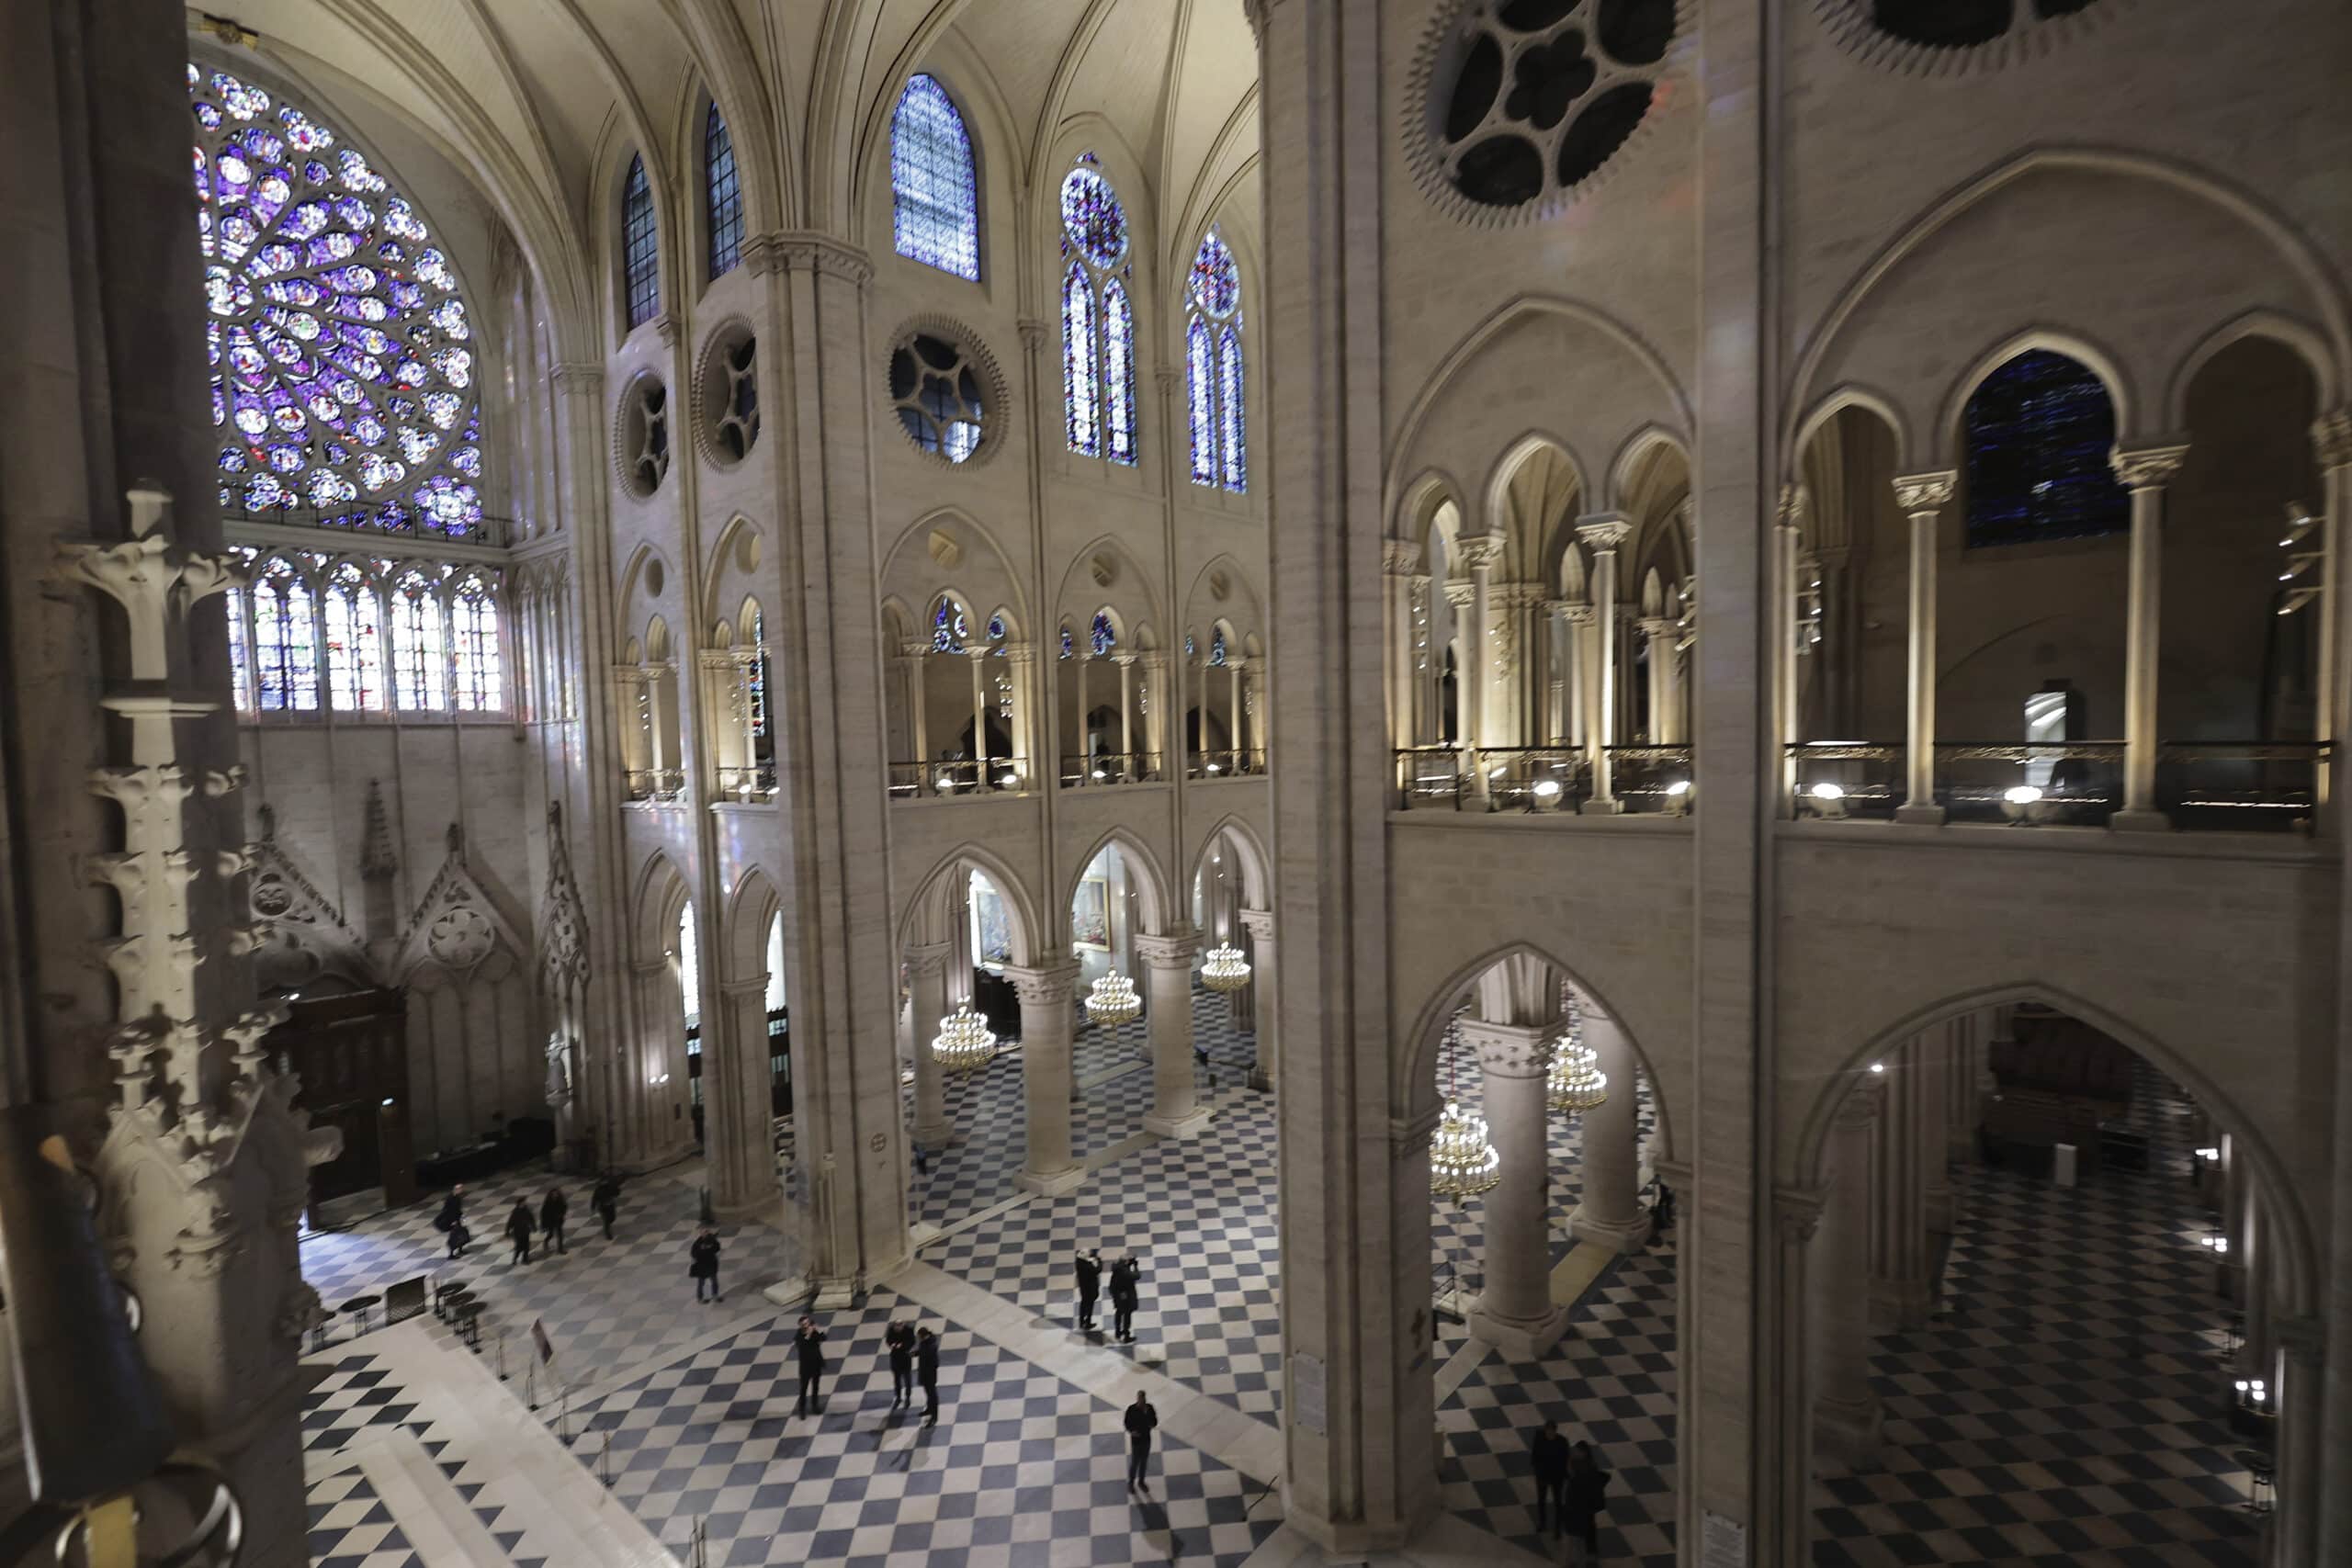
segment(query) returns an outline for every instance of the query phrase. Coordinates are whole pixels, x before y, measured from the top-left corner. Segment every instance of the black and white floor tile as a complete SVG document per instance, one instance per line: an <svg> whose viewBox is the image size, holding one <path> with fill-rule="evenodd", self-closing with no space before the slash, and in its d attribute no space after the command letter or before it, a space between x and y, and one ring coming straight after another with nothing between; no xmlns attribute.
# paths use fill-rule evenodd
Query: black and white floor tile
<svg viewBox="0 0 2352 1568"><path fill-rule="evenodd" d="M317 1479L306 1487L311 1568L427 1568L365 1475L356 1468Z"/></svg>

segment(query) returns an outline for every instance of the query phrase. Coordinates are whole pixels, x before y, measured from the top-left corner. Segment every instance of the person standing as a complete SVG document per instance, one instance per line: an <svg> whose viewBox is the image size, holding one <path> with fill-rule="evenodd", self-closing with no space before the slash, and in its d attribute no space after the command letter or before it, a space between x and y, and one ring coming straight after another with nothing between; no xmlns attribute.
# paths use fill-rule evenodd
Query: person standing
<svg viewBox="0 0 2352 1568"><path fill-rule="evenodd" d="M593 1190L591 1200L592 1209L601 1223L605 1238L609 1241L613 1239L619 1186L615 1178L608 1174L601 1176Z"/></svg>
<svg viewBox="0 0 2352 1568"><path fill-rule="evenodd" d="M1121 1258L1114 1264L1111 1274L1110 1293L1114 1313L1114 1336L1122 1342L1133 1343L1132 1321L1138 1303L1140 1266L1131 1255Z"/></svg>
<svg viewBox="0 0 2352 1568"><path fill-rule="evenodd" d="M826 1366L821 1348L826 1337L810 1317L804 1314L800 1320L795 1341L798 1368L798 1401L796 1407L796 1416L806 1416L813 1404L819 1415L822 1414L820 1380Z"/></svg>
<svg viewBox="0 0 2352 1568"><path fill-rule="evenodd" d="M461 1257L469 1235L463 1223L464 1188L462 1183L453 1185L434 1222L435 1228L445 1233L447 1240L447 1257L453 1260Z"/></svg>
<svg viewBox="0 0 2352 1568"><path fill-rule="evenodd" d="M918 1331L916 1342L916 1356L919 1379L926 1398L925 1427L936 1427L938 1415L938 1393L937 1389L939 1348L937 1338L933 1330L926 1326Z"/></svg>
<svg viewBox="0 0 2352 1568"><path fill-rule="evenodd" d="M1546 1420L1532 1441L1532 1468L1536 1485L1538 1501L1536 1527L1539 1537L1545 1528L1547 1518L1556 1539L1566 1535L1565 1495L1569 1465L1570 1448L1567 1440L1559 1434L1556 1422Z"/></svg>
<svg viewBox="0 0 2352 1568"><path fill-rule="evenodd" d="M1139 1390L1136 1401L1125 1411L1124 1420L1130 1445L1127 1483L1129 1491L1148 1496L1148 1467L1152 1445L1152 1434L1158 1424L1156 1409L1149 1404L1146 1393Z"/></svg>
<svg viewBox="0 0 2352 1568"><path fill-rule="evenodd" d="M1098 1249L1090 1249L1076 1259L1079 1327L1083 1331L1093 1331L1096 1304L1101 1292L1102 1269Z"/></svg>
<svg viewBox="0 0 2352 1568"><path fill-rule="evenodd" d="M1588 1442L1577 1441L1571 1451L1566 1488L1570 1546L1575 1551L1580 1542L1581 1562L1588 1568L1598 1562L1598 1521L1605 1506L1605 1493L1611 1473L1600 1466Z"/></svg>
<svg viewBox="0 0 2352 1568"><path fill-rule="evenodd" d="M912 1326L904 1321L893 1321L886 1330L885 1342L893 1384L893 1411L911 1405L912 1377L915 1339Z"/></svg>
<svg viewBox="0 0 2352 1568"><path fill-rule="evenodd" d="M690 1275L695 1281L695 1299L699 1303L705 1300L705 1291L707 1286L709 1301L724 1300L719 1286L718 1271L721 1245L711 1226L702 1226L690 1247Z"/></svg>
<svg viewBox="0 0 2352 1568"><path fill-rule="evenodd" d="M530 1263L530 1246L536 1229L528 1199L518 1197L505 1227L507 1235L513 1243L514 1250L513 1261L519 1266Z"/></svg>
<svg viewBox="0 0 2352 1568"><path fill-rule="evenodd" d="M542 1249L558 1253L568 1253L564 1234L568 1210L568 1200L559 1187L549 1189L541 1204L539 1214L539 1224L543 1237Z"/></svg>

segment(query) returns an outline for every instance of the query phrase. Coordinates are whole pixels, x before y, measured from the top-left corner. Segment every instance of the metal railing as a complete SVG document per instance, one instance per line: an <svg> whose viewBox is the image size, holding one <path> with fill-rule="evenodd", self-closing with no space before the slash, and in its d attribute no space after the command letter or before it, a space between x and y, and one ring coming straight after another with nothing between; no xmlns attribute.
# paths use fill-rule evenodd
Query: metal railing
<svg viewBox="0 0 2352 1568"><path fill-rule="evenodd" d="M2234 741L2159 742L2156 756L2155 788L2157 802L2177 829L2312 832L2316 818L2320 771L2332 758L2332 741L2245 740Z"/></svg>
<svg viewBox="0 0 2352 1568"><path fill-rule="evenodd" d="M1933 795L1948 821L2095 827L2106 826L2123 805L2126 741L2100 739L2044 742L1940 741L1934 745ZM2155 749L2154 804L2176 829L2311 832L2318 811L2319 773L2333 754L2327 740L2161 741ZM1903 765L1905 749L1901 743L1826 741L1793 744L1785 749L1793 764L1796 815L1800 817L1886 818L1904 802Z"/></svg>
<svg viewBox="0 0 2352 1568"><path fill-rule="evenodd" d="M685 776L682 769L631 769L626 771L625 779L628 800L635 802L673 803L682 799L685 790Z"/></svg>
<svg viewBox="0 0 2352 1568"><path fill-rule="evenodd" d="M1580 749L1566 747L1470 749L1442 746L1402 749L1396 752L1400 805L1407 809L1431 807L1471 811L1577 811L1589 794L1589 763Z"/></svg>
<svg viewBox="0 0 2352 1568"><path fill-rule="evenodd" d="M1065 755L1061 760L1059 781L1062 787L1103 786L1159 781L1162 777L1160 754L1152 750L1120 753L1099 753L1089 756Z"/></svg>
<svg viewBox="0 0 2352 1568"><path fill-rule="evenodd" d="M774 800L777 786L776 770L773 762L738 767L722 767L718 770L718 800L743 803L765 803Z"/></svg>
<svg viewBox="0 0 2352 1568"><path fill-rule="evenodd" d="M1938 742L1935 746L1935 795L1951 821L2043 823L2082 826L2103 826L2120 806L2124 742L2118 740L2076 740L2058 742ZM2040 790L2038 796L2026 797L2028 788Z"/></svg>
<svg viewBox="0 0 2352 1568"><path fill-rule="evenodd" d="M1264 774L1266 753L1262 749L1233 749L1229 748L1188 753L1187 777L1193 780L1208 781Z"/></svg>
<svg viewBox="0 0 2352 1568"><path fill-rule="evenodd" d="M1608 747L1611 795L1627 813L1680 815L1691 808L1692 750L1688 744L1664 745L1642 744Z"/></svg>
<svg viewBox="0 0 2352 1568"><path fill-rule="evenodd" d="M971 759L888 762L888 793L892 799L900 801L1001 793L1016 793L1027 787L1027 766L1024 758L989 758L985 764Z"/></svg>
<svg viewBox="0 0 2352 1568"><path fill-rule="evenodd" d="M517 533L513 518L485 516L470 526L445 529L404 508L388 517L370 509L292 507L279 509L224 511L223 523L314 529L336 534L414 539L505 548Z"/></svg>
<svg viewBox="0 0 2352 1568"><path fill-rule="evenodd" d="M1901 773L1905 748L1902 744L1858 741L1811 741L1788 744L1784 750L1792 764L1796 810L1800 817L1852 817L1886 819L1902 802Z"/></svg>

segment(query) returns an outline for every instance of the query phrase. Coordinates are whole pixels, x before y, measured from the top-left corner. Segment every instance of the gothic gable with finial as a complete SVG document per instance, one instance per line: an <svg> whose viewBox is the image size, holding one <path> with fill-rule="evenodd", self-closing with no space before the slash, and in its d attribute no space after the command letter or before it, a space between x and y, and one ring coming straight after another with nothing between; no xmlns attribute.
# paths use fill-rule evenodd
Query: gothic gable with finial
<svg viewBox="0 0 2352 1568"><path fill-rule="evenodd" d="M587 971L587 931L583 905L569 858L560 804L549 805L548 815L548 872L547 888L539 917L541 975L550 980L583 981Z"/></svg>
<svg viewBox="0 0 2352 1568"><path fill-rule="evenodd" d="M361 987L375 985L374 972L361 940L276 837L275 809L266 804L259 808L261 837L252 848L252 869L248 885L252 913L263 934L254 951L258 984L266 991L296 988L323 976L334 976Z"/></svg>
<svg viewBox="0 0 2352 1568"><path fill-rule="evenodd" d="M435 966L460 979L470 977L502 950L513 964L529 951L503 910L467 863L462 827L453 823L448 833L448 853L410 920L390 969L392 983L406 983L426 965Z"/></svg>

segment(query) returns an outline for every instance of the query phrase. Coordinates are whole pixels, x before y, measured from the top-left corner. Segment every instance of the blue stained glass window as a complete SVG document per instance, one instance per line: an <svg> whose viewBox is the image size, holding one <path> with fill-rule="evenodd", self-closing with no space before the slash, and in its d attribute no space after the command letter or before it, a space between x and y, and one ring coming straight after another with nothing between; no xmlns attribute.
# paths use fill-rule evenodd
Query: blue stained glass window
<svg viewBox="0 0 2352 1568"><path fill-rule="evenodd" d="M437 577L419 568L401 576L390 595L394 704L401 711L436 711L447 708L442 614Z"/></svg>
<svg viewBox="0 0 2352 1568"><path fill-rule="evenodd" d="M1244 380L1238 323L1223 329L1218 346L1218 391L1220 442L1222 452L1222 483L1229 491L1245 491L1247 479L1244 400Z"/></svg>
<svg viewBox="0 0 2352 1568"><path fill-rule="evenodd" d="M343 712L381 711L385 705L382 634L375 589L360 568L349 562L338 566L328 581L324 600L325 651L330 705Z"/></svg>
<svg viewBox="0 0 2352 1568"><path fill-rule="evenodd" d="M910 76L892 117L891 134L894 237L897 254L975 282L980 277L977 187L972 145L963 118L942 85L929 74Z"/></svg>
<svg viewBox="0 0 2352 1568"><path fill-rule="evenodd" d="M248 649L244 607L245 597L243 589L232 586L225 594L228 641L232 665L233 705L241 714L253 709L252 674Z"/></svg>
<svg viewBox="0 0 2352 1568"><path fill-rule="evenodd" d="M1219 626L1213 630L1207 663L1212 666L1222 667L1227 662L1227 644L1223 627Z"/></svg>
<svg viewBox="0 0 2352 1568"><path fill-rule="evenodd" d="M1215 380L1212 369L1211 338L1206 322L1196 316L1188 326L1186 337L1187 397L1192 481L1204 485L1216 482L1217 474L1217 428L1215 412Z"/></svg>
<svg viewBox="0 0 2352 1568"><path fill-rule="evenodd" d="M1060 637L1059 657L1067 660L1074 655L1074 641L1071 630L1067 625L1060 628Z"/></svg>
<svg viewBox="0 0 2352 1568"><path fill-rule="evenodd" d="M1070 263L1063 286L1065 395L1069 448L1084 456L1102 456L1129 466L1137 460L1133 306L1120 276L1127 269L1129 236L1124 208L1090 152L1067 175L1061 187L1062 254Z"/></svg>
<svg viewBox="0 0 2352 1568"><path fill-rule="evenodd" d="M991 615L986 630L991 642L1002 643L1006 638L1007 631L1001 615Z"/></svg>
<svg viewBox="0 0 2352 1568"><path fill-rule="evenodd" d="M269 518L300 509L323 525L471 534L482 522L475 356L468 307L447 259L411 202L332 128L226 73L187 71L212 417L219 433L220 503L229 514Z"/></svg>
<svg viewBox="0 0 2352 1568"><path fill-rule="evenodd" d="M763 611L754 606L752 620L753 658L749 670L749 697L751 731L755 741L764 740L769 736L770 721L767 685L768 660L764 640Z"/></svg>
<svg viewBox="0 0 2352 1568"><path fill-rule="evenodd" d="M1098 611L1093 617L1091 631L1091 649L1096 657L1107 657L1115 649L1117 639L1115 632L1106 613Z"/></svg>
<svg viewBox="0 0 2352 1568"><path fill-rule="evenodd" d="M254 587L254 648L260 708L266 711L317 711L320 700L313 599L308 581L290 565L281 560L273 564Z"/></svg>
<svg viewBox="0 0 2352 1568"><path fill-rule="evenodd" d="M968 627L964 612L950 599L943 597L939 602L934 614L934 652L959 654L965 652Z"/></svg>
<svg viewBox="0 0 2352 1568"><path fill-rule="evenodd" d="M2091 536L2129 529L2131 502L2109 466L2115 437L2114 408L2103 383L2088 367L2064 355L2030 349L1997 367L1971 395L1964 412L1968 446L1966 543L1970 547Z"/></svg>
<svg viewBox="0 0 2352 1568"><path fill-rule="evenodd" d="M707 111L704 152L708 241L708 276L714 280L740 264L743 226L741 185L729 132L715 101Z"/></svg>
<svg viewBox="0 0 2352 1568"><path fill-rule="evenodd" d="M1246 490L1246 425L1242 400L1243 373L1239 338L1240 284L1238 265L1217 230L1213 228L1202 238L1188 279L1187 390L1193 446L1191 477L1194 483L1238 491Z"/></svg>
<svg viewBox="0 0 2352 1568"><path fill-rule="evenodd" d="M628 324L632 329L652 319L659 307L658 240L653 202L641 155L633 157L625 181L622 211L622 232L625 292Z"/></svg>
<svg viewBox="0 0 2352 1568"><path fill-rule="evenodd" d="M456 708L462 712L495 712L504 707L499 636L499 610L493 588L477 575L469 575L458 587L451 602Z"/></svg>

